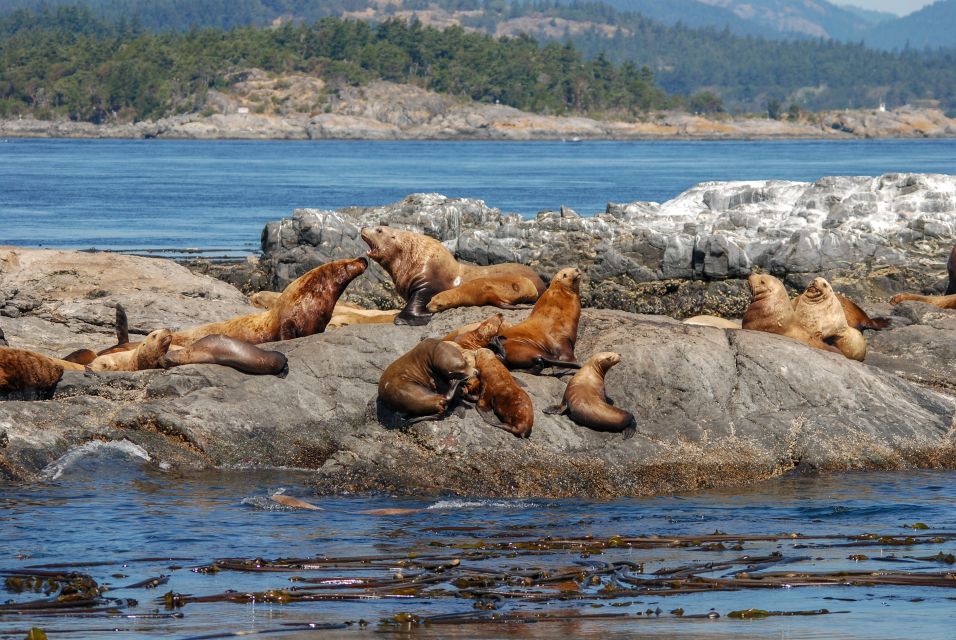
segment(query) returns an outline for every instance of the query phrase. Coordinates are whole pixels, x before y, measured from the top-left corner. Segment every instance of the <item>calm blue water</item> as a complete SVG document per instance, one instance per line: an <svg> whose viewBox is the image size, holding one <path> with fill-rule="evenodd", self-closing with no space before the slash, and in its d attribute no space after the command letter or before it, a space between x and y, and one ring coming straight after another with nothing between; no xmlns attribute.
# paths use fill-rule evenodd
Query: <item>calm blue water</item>
<svg viewBox="0 0 956 640"><path fill-rule="evenodd" d="M289 215L295 207L334 208L392 203L413 192L439 192L452 197L475 197L503 210L528 215L566 205L585 215L603 211L607 202L666 201L700 181L774 178L811 181L826 175L873 175L901 171L956 173L956 140L877 141L671 142L444 142L71 140L11 139L0 141L0 244L78 248L222 247L255 251L265 222Z"/></svg>

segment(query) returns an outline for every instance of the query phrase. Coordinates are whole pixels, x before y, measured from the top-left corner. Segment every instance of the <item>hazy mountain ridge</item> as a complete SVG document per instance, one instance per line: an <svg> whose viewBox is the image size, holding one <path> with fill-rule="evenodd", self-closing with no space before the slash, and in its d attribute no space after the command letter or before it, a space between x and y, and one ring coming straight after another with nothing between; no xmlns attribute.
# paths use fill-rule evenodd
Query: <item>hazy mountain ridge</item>
<svg viewBox="0 0 956 640"><path fill-rule="evenodd" d="M876 25L866 33L865 41L868 46L889 49L902 49L906 47L919 49L956 46L956 0L940 0L918 11L893 21Z"/></svg>

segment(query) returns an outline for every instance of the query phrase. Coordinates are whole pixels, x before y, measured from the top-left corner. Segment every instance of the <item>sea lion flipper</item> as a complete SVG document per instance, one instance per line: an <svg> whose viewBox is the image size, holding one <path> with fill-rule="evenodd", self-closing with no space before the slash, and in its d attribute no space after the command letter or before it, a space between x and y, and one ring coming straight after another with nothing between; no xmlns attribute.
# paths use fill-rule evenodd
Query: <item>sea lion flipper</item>
<svg viewBox="0 0 956 640"><path fill-rule="evenodd" d="M574 369L580 369L582 365L576 362L570 361L554 360L540 356L535 359L535 364L541 366L542 368L551 367ZM561 376L565 374L557 374Z"/></svg>
<svg viewBox="0 0 956 640"><path fill-rule="evenodd" d="M129 341L128 318L125 309L122 304L116 302L115 309L115 328L117 340L117 345L127 344Z"/></svg>
<svg viewBox="0 0 956 640"><path fill-rule="evenodd" d="M636 423L632 420L631 424L621 431L624 440L627 440L634 436L636 432Z"/></svg>
<svg viewBox="0 0 956 640"><path fill-rule="evenodd" d="M544 414L555 415L561 415L567 411L567 404L563 402L558 405L553 405L546 407L542 410Z"/></svg>
<svg viewBox="0 0 956 640"><path fill-rule="evenodd" d="M395 318L393 323L400 325L422 326L429 323L434 314L427 310L427 305L433 296L437 292L423 286L414 290L410 295L405 306Z"/></svg>
<svg viewBox="0 0 956 640"><path fill-rule="evenodd" d="M293 319L289 318L283 321L279 330L279 340L285 340L294 339L300 337L298 329Z"/></svg>

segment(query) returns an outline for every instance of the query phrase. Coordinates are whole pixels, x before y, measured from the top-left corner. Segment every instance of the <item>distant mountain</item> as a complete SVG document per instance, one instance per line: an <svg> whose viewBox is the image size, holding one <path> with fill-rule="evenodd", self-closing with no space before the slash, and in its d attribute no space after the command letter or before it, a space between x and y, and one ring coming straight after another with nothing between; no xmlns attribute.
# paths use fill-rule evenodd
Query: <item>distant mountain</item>
<svg viewBox="0 0 956 640"><path fill-rule="evenodd" d="M946 47L951 48L956 47L956 0L940 0L918 11L903 17L874 26L866 34L865 41L868 46L884 49L902 49L906 47L918 49Z"/></svg>
<svg viewBox="0 0 956 640"><path fill-rule="evenodd" d="M867 9L853 5L841 5L843 9L856 15L865 22L873 26L883 23L899 19L899 16L893 13Z"/></svg>

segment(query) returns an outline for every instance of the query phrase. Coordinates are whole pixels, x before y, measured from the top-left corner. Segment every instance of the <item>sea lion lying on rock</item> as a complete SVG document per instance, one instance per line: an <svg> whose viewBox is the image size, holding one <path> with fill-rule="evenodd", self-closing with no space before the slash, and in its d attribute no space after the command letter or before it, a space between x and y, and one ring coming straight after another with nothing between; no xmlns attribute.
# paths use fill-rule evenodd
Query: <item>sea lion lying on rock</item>
<svg viewBox="0 0 956 640"><path fill-rule="evenodd" d="M435 294L425 307L431 314L454 308L468 306L493 306L509 309L518 308L514 305L525 303L533 303L540 297L536 284L524 276L502 277L481 278L465 282L458 286Z"/></svg>
<svg viewBox="0 0 956 640"><path fill-rule="evenodd" d="M499 313L488 318L478 323L473 323L459 328L444 336L441 340L455 342L466 350L475 350L488 347L492 340L498 335L503 323L503 316Z"/></svg>
<svg viewBox="0 0 956 640"><path fill-rule="evenodd" d="M861 308L854 302L842 294L836 293L837 300L841 303L848 326L857 330L861 331L865 329L880 330L887 328L891 322L889 318L878 317L872 318Z"/></svg>
<svg viewBox="0 0 956 640"><path fill-rule="evenodd" d="M501 329L498 337L492 341L493 348L502 358L509 369L530 369L537 373L549 366L578 368L574 354L581 309L580 292L581 271L576 268L566 268L558 272L552 280L549 287L539 298L525 321Z"/></svg>
<svg viewBox="0 0 956 640"><path fill-rule="evenodd" d="M475 360L480 386L476 408L481 416L488 424L505 430L520 438L530 438L534 419L532 399L517 383L509 371L492 351L486 348L475 351Z"/></svg>
<svg viewBox="0 0 956 640"><path fill-rule="evenodd" d="M539 294L545 290L544 281L530 268L522 264L508 263L486 266L476 266L458 262L450 252L437 240L420 234L384 226L361 229L361 237L369 247L368 256L380 264L391 278L399 295L405 300L406 305L394 320L395 324L425 325L429 322L433 314L428 311L426 306L436 294L480 278L499 277L526 277L533 283Z"/></svg>
<svg viewBox="0 0 956 640"><path fill-rule="evenodd" d="M748 284L751 290L752 300L745 313L742 322L742 329L767 332L789 337L819 349L835 352L840 351L811 334L801 323L794 312L793 305L782 282L770 274L751 274L748 278Z"/></svg>
<svg viewBox="0 0 956 640"><path fill-rule="evenodd" d="M178 331L173 334L173 345L186 346L208 335L219 334L254 344L304 337L324 331L331 317L335 304L349 283L367 269L368 262L365 258L337 260L315 268L295 280L287 286L271 308L260 313L249 314L221 322L210 323L190 329Z"/></svg>
<svg viewBox="0 0 956 640"><path fill-rule="evenodd" d="M727 319L715 316L707 315L699 315L683 320L684 324L699 326L707 326L726 329L741 329L741 321L737 320Z"/></svg>
<svg viewBox="0 0 956 640"><path fill-rule="evenodd" d="M338 301L333 308L332 315L326 328L336 328L358 324L391 324L399 312L394 310L365 309L357 305ZM261 291L250 295L249 300L252 305L266 310L274 308L282 293L269 291Z"/></svg>
<svg viewBox="0 0 956 640"><path fill-rule="evenodd" d="M947 262L948 281L948 285L944 295L940 296L936 295L924 295L903 293L895 295L889 300L894 305L904 301L915 301L922 302L936 306L943 309L956 309L956 245L954 245Z"/></svg>
<svg viewBox="0 0 956 640"><path fill-rule="evenodd" d="M160 366L167 368L191 364L216 364L229 367L248 374L285 376L288 371L287 358L282 352L265 350L245 342L218 334L214 334L203 338L186 347L168 352L160 361Z"/></svg>
<svg viewBox="0 0 956 640"><path fill-rule="evenodd" d="M161 329L152 332L132 350L114 352L99 356L88 365L91 371L134 371L163 368L162 362L172 343L173 335L169 329Z"/></svg>
<svg viewBox="0 0 956 640"><path fill-rule="evenodd" d="M792 300L793 311L801 325L813 336L822 341L830 341L848 358L863 362L866 352L866 342L861 332L848 326L842 304L833 291L828 281L823 278L818 277L813 279L804 292Z"/></svg>
<svg viewBox="0 0 956 640"><path fill-rule="evenodd" d="M379 398L391 411L413 418L406 423L442 418L451 407L461 384L476 374L473 358L470 364L462 348L455 343L433 339L425 339L388 366L381 376L378 387Z"/></svg>
<svg viewBox="0 0 956 640"><path fill-rule="evenodd" d="M11 400L28 400L52 398L54 391L64 372L64 367L53 359L34 352L0 345L0 399Z"/></svg>
<svg viewBox="0 0 956 640"><path fill-rule="evenodd" d="M620 362L620 355L612 352L601 352L591 357L574 375L568 383L561 405L546 408L544 412L550 414L567 414L575 423L593 430L604 432L623 433L626 440L635 433L636 423L633 414L613 406L607 397L605 389L605 377L609 369Z"/></svg>

